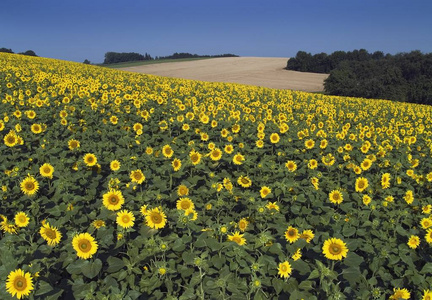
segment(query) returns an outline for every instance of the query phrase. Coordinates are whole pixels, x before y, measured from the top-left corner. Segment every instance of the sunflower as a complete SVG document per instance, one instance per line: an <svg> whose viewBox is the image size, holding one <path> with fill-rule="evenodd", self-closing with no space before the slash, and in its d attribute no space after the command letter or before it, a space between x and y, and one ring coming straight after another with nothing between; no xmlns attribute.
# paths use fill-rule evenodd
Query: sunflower
<svg viewBox="0 0 432 300"><path fill-rule="evenodd" d="M38 134L42 132L42 126L39 124L32 124L31 126L31 130L34 134Z"/></svg>
<svg viewBox="0 0 432 300"><path fill-rule="evenodd" d="M5 135L4 140L5 145L9 147L12 147L18 144L18 137L14 131L12 130L7 134Z"/></svg>
<svg viewBox="0 0 432 300"><path fill-rule="evenodd" d="M30 220L26 213L25 213L21 211L16 214L14 220L15 218L15 222L16 226L21 227L25 227L29 224L29 220Z"/></svg>
<svg viewBox="0 0 432 300"><path fill-rule="evenodd" d="M68 146L70 150L72 150L76 149L80 147L80 142L78 140L72 139L68 141Z"/></svg>
<svg viewBox="0 0 432 300"><path fill-rule="evenodd" d="M432 300L432 291L428 290L424 290L422 300Z"/></svg>
<svg viewBox="0 0 432 300"><path fill-rule="evenodd" d="M6 282L6 288L7 292L11 294L14 298L16 296L19 300L23 297L28 296L34 288L31 273L22 271L21 269L17 269L11 272L8 276Z"/></svg>
<svg viewBox="0 0 432 300"><path fill-rule="evenodd" d="M110 189L108 192L103 195L103 205L109 210L114 211L119 210L124 203L124 198L120 190Z"/></svg>
<svg viewBox="0 0 432 300"><path fill-rule="evenodd" d="M412 190L408 190L408 192L407 190L404 196L404 200L405 200L407 204L411 204L414 200L413 192Z"/></svg>
<svg viewBox="0 0 432 300"><path fill-rule="evenodd" d="M297 249L293 255L290 257L295 261L299 260L302 256L301 249L299 249L301 248Z"/></svg>
<svg viewBox="0 0 432 300"><path fill-rule="evenodd" d="M330 192L329 197L330 202L334 204L339 204L343 202L343 197L342 193L338 190L332 190L334 191Z"/></svg>
<svg viewBox="0 0 432 300"><path fill-rule="evenodd" d="M289 278L291 273L292 273L292 269L290 263L287 261L284 262L279 264L278 269L278 275L283 278Z"/></svg>
<svg viewBox="0 0 432 300"><path fill-rule="evenodd" d="M319 188L319 179L316 177L312 177L311 179L311 183L317 191Z"/></svg>
<svg viewBox="0 0 432 300"><path fill-rule="evenodd" d="M315 236L312 230L304 230L300 235L300 237L301 239L305 239L307 243L310 243Z"/></svg>
<svg viewBox="0 0 432 300"><path fill-rule="evenodd" d="M366 158L367 159L364 159L360 166L364 171L368 170L372 165L372 161L371 160Z"/></svg>
<svg viewBox="0 0 432 300"><path fill-rule="evenodd" d="M163 155L167 158L171 158L174 153L174 152L170 146L171 145L164 145L162 149L162 151Z"/></svg>
<svg viewBox="0 0 432 300"><path fill-rule="evenodd" d="M247 228L249 223L245 218L242 218L238 223L238 227L241 232L247 231L246 230Z"/></svg>
<svg viewBox="0 0 432 300"><path fill-rule="evenodd" d="M297 164L293 161L287 161L285 165L288 170L288 171L293 172L297 170Z"/></svg>
<svg viewBox="0 0 432 300"><path fill-rule="evenodd" d="M321 140L320 144L320 148L323 149L325 149L328 145L328 141L326 139L322 139L324 140Z"/></svg>
<svg viewBox="0 0 432 300"><path fill-rule="evenodd" d="M172 166L174 171L176 172L180 170L182 164L180 159L176 158L172 161Z"/></svg>
<svg viewBox="0 0 432 300"><path fill-rule="evenodd" d="M359 177L356 179L355 186L355 191L358 192L362 192L368 187L369 183L368 184L368 179L364 177Z"/></svg>
<svg viewBox="0 0 432 300"><path fill-rule="evenodd" d="M105 226L106 225L104 221L99 219L96 220L92 222L92 226L96 228L97 229L98 229Z"/></svg>
<svg viewBox="0 0 432 300"><path fill-rule="evenodd" d="M411 235L407 243L407 244L410 248L415 249L419 246L420 242L420 238L418 236L412 235Z"/></svg>
<svg viewBox="0 0 432 300"><path fill-rule="evenodd" d="M363 196L362 200L363 204L368 205L371 201L372 200L370 196L366 195L363 195Z"/></svg>
<svg viewBox="0 0 432 300"><path fill-rule="evenodd" d="M426 229L432 226L432 220L429 218L422 218L422 219L420 223L421 227L424 229Z"/></svg>
<svg viewBox="0 0 432 300"><path fill-rule="evenodd" d="M131 212L127 210L122 210L117 213L116 223L120 226L124 228L131 228L134 224L135 218L132 212Z"/></svg>
<svg viewBox="0 0 432 300"><path fill-rule="evenodd" d="M432 228L428 228L426 231L425 238L426 242L430 244L432 244Z"/></svg>
<svg viewBox="0 0 432 300"><path fill-rule="evenodd" d="M110 169L113 171L118 171L120 169L121 165L121 164L118 160L114 160L110 162Z"/></svg>
<svg viewBox="0 0 432 300"><path fill-rule="evenodd" d="M42 165L39 170L41 175L44 177L46 177L52 179L53 177L54 168L51 164L47 163L46 163Z"/></svg>
<svg viewBox="0 0 432 300"><path fill-rule="evenodd" d="M202 155L200 153L193 150L189 153L189 157L193 165L196 165L200 163Z"/></svg>
<svg viewBox="0 0 432 300"><path fill-rule="evenodd" d="M142 171L140 169L136 169L138 170L131 171L130 176L131 181L136 183L139 184L143 183L144 182L146 178Z"/></svg>
<svg viewBox="0 0 432 300"><path fill-rule="evenodd" d="M196 220L198 215L196 211L192 208L189 208L185 210L184 213L185 216L189 217L190 220L194 221Z"/></svg>
<svg viewBox="0 0 432 300"><path fill-rule="evenodd" d="M275 209L273 210L279 211L280 208L279 207L276 202L269 202L266 206L266 208L270 210Z"/></svg>
<svg viewBox="0 0 432 300"><path fill-rule="evenodd" d="M60 241L62 237L62 235L59 230L55 227L51 226L48 222L43 222L42 227L41 227L39 232L44 240L47 241L47 242L49 246L53 246L57 245Z"/></svg>
<svg viewBox="0 0 432 300"><path fill-rule="evenodd" d="M285 232L285 237L288 242L293 243L297 241L300 237L298 230L298 229L291 226L289 226Z"/></svg>
<svg viewBox="0 0 432 300"><path fill-rule="evenodd" d="M222 151L218 148L214 148L210 153L210 157L213 161L217 161L221 159L222 155Z"/></svg>
<svg viewBox="0 0 432 300"><path fill-rule="evenodd" d="M238 184L243 187L246 188L250 187L252 184L252 182L250 178L246 176L240 176L237 181Z"/></svg>
<svg viewBox="0 0 432 300"><path fill-rule="evenodd" d="M322 162L327 166L332 166L335 162L335 157L330 153L328 154L327 155L322 157Z"/></svg>
<svg viewBox="0 0 432 300"><path fill-rule="evenodd" d="M177 190L177 195L180 196L187 196L189 194L189 190L187 186L183 185L180 185Z"/></svg>
<svg viewBox="0 0 432 300"><path fill-rule="evenodd" d="M193 209L195 208L194 204L190 198L184 197L182 198L181 198L176 202L176 206L178 210L182 210L186 211L186 210L191 208Z"/></svg>
<svg viewBox="0 0 432 300"><path fill-rule="evenodd" d="M268 187L267 186L263 186L260 191L260 194L262 198L264 198L268 196L271 192L271 189Z"/></svg>
<svg viewBox="0 0 432 300"><path fill-rule="evenodd" d="M305 141L305 146L307 149L311 149L313 148L315 144L314 140L310 139Z"/></svg>
<svg viewBox="0 0 432 300"><path fill-rule="evenodd" d="M37 182L35 178L28 174L28 176L20 183L21 191L25 194L31 196L37 193L37 192L39 188L39 183Z"/></svg>
<svg viewBox="0 0 432 300"><path fill-rule="evenodd" d="M325 241L323 246L322 248L322 252L325 256L327 259L336 260L342 260L342 258L347 256L348 250L345 243L340 239L336 238L330 238Z"/></svg>
<svg viewBox="0 0 432 300"><path fill-rule="evenodd" d="M224 150L227 154L231 154L234 150L234 149L233 145L229 144L227 144L226 146L225 144Z"/></svg>
<svg viewBox="0 0 432 300"><path fill-rule="evenodd" d="M262 139L260 139L256 141L256 144L257 148L263 148L264 147L264 143Z"/></svg>
<svg viewBox="0 0 432 300"><path fill-rule="evenodd" d="M140 208L140 210L141 214L145 217L148 211L147 210L147 205L142 205Z"/></svg>
<svg viewBox="0 0 432 300"><path fill-rule="evenodd" d="M406 289L404 288L402 289L398 288L394 288L393 291L394 292L389 298L389 300L396 300L405 299L409 299L411 295L410 296L410 292Z"/></svg>
<svg viewBox="0 0 432 300"><path fill-rule="evenodd" d="M85 164L90 167L95 166L97 163L97 157L95 155L91 153L88 153L84 155L83 159Z"/></svg>
<svg viewBox="0 0 432 300"><path fill-rule="evenodd" d="M383 189L386 189L390 187L390 181L391 177L389 173L384 173L381 178L381 184Z"/></svg>
<svg viewBox="0 0 432 300"><path fill-rule="evenodd" d="M280 137L278 133L272 133L270 136L270 142L274 144L278 143L280 141Z"/></svg>
<svg viewBox="0 0 432 300"><path fill-rule="evenodd" d="M233 163L236 165L241 165L245 159L245 158L242 154L238 153L235 155L234 155L233 159Z"/></svg>
<svg viewBox="0 0 432 300"><path fill-rule="evenodd" d="M77 253L78 258L86 259L90 258L97 252L98 246L98 245L94 238L88 233L82 233L74 236L72 241L72 245L74 249Z"/></svg>
<svg viewBox="0 0 432 300"><path fill-rule="evenodd" d="M245 234L240 234L237 230L234 234L230 235L227 236L228 240L237 243L239 245L245 245L246 243L246 239L242 236Z"/></svg>
<svg viewBox="0 0 432 300"><path fill-rule="evenodd" d="M146 212L146 222L147 226L148 226L155 229L159 229L165 227L166 223L166 216L164 212L159 208L155 208Z"/></svg>

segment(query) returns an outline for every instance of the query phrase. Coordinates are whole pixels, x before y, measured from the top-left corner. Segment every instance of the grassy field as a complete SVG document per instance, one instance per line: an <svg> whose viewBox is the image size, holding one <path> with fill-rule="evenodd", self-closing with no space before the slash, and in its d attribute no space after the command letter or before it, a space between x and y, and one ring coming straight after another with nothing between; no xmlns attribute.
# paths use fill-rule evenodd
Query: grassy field
<svg viewBox="0 0 432 300"><path fill-rule="evenodd" d="M157 64L163 63L178 62L191 61L208 59L210 58L205 57L203 58L194 58L174 59L164 59L156 60L138 61L121 63L109 64L99 64L98 66L116 69L119 68L123 68L139 66Z"/></svg>

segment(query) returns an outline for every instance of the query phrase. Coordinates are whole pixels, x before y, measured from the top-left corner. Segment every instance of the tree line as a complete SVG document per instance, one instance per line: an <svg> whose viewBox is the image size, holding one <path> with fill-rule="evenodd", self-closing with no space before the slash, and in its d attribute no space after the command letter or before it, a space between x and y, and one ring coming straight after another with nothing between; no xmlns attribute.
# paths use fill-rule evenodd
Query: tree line
<svg viewBox="0 0 432 300"><path fill-rule="evenodd" d="M37 56L35 52L32 50L26 50L28 51L17 53L18 54L19 54L31 56ZM9 53L14 54L14 53L11 49L5 48L0 48L0 52Z"/></svg>
<svg viewBox="0 0 432 300"><path fill-rule="evenodd" d="M179 53L175 52L173 55L156 57L156 59L175 59L194 58L208 58L227 57L238 57L238 55L231 54L211 55L202 55L187 53Z"/></svg>
<svg viewBox="0 0 432 300"><path fill-rule="evenodd" d="M345 96L392 100L432 105L432 53L424 54L418 50L407 53L399 53L395 55L385 54L380 51L370 53L363 49L350 52L336 51L329 55L322 53L312 55L303 51L299 51L296 56L288 61L286 69L307 72L326 73L330 74L324 83L324 89L327 94Z"/></svg>

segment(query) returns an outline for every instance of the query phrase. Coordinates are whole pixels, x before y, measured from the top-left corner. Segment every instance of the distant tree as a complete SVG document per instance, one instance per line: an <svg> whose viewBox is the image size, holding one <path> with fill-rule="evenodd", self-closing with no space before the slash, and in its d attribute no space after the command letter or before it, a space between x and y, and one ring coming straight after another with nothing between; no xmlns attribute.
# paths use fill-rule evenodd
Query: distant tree
<svg viewBox="0 0 432 300"><path fill-rule="evenodd" d="M15 53L10 49L4 48L0 48L0 52L9 53Z"/></svg>
<svg viewBox="0 0 432 300"><path fill-rule="evenodd" d="M87 59L85 59L83 63L84 64L91 64L91 62Z"/></svg>
<svg viewBox="0 0 432 300"><path fill-rule="evenodd" d="M104 65L105 64L118 63L122 62L137 61L148 60L152 59L150 55L146 53L146 56L143 55L138 53L133 52L127 53L107 52L105 55Z"/></svg>
<svg viewBox="0 0 432 300"><path fill-rule="evenodd" d="M20 54L30 56L37 56L35 52L32 50L28 50L26 51L18 54Z"/></svg>

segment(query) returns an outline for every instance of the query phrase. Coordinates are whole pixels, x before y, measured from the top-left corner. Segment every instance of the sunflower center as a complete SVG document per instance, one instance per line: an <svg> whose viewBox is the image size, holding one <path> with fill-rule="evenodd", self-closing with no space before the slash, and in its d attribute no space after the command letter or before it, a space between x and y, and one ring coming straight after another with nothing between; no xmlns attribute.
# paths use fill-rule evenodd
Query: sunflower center
<svg viewBox="0 0 432 300"><path fill-rule="evenodd" d="M194 156L193 154L191 158L192 160L194 162L198 161L198 155L194 154Z"/></svg>
<svg viewBox="0 0 432 300"><path fill-rule="evenodd" d="M82 252L89 252L91 249L91 245L89 241L87 240L81 240L79 243L79 247Z"/></svg>
<svg viewBox="0 0 432 300"><path fill-rule="evenodd" d="M49 167L45 167L43 170L43 171L45 174L49 174L50 172L50 168Z"/></svg>
<svg viewBox="0 0 432 300"><path fill-rule="evenodd" d="M182 209L187 210L190 206L189 202L185 201L182 201L181 204Z"/></svg>
<svg viewBox="0 0 432 300"><path fill-rule="evenodd" d="M11 144L15 143L15 137L13 136L9 136L7 137L7 141L10 145Z"/></svg>
<svg viewBox="0 0 432 300"><path fill-rule="evenodd" d="M329 247L329 250L331 254L336 255L340 253L341 251L341 250L340 246L336 245L331 245L333 246Z"/></svg>
<svg viewBox="0 0 432 300"><path fill-rule="evenodd" d="M26 182L25 187L25 189L30 191L34 189L35 187L34 183L32 182Z"/></svg>
<svg viewBox="0 0 432 300"><path fill-rule="evenodd" d="M119 202L119 198L115 195L114 195L110 197L110 203L114 205L118 203Z"/></svg>
<svg viewBox="0 0 432 300"><path fill-rule="evenodd" d="M130 221L130 220L129 216L125 215L122 217L122 221L125 223L129 223Z"/></svg>
<svg viewBox="0 0 432 300"><path fill-rule="evenodd" d="M15 289L19 290L20 291L24 291L22 290L26 289L27 285L25 278L20 276L21 277L16 278L14 284Z"/></svg>
<svg viewBox="0 0 432 300"><path fill-rule="evenodd" d="M286 265L282 265L281 267L281 271L283 272L287 272L288 269Z"/></svg>
<svg viewBox="0 0 432 300"><path fill-rule="evenodd" d="M161 218L159 214L152 214L151 218L153 223L157 224L161 222Z"/></svg>
<svg viewBox="0 0 432 300"><path fill-rule="evenodd" d="M135 180L140 180L142 178L141 174L137 172L138 173L134 173L134 176Z"/></svg>
<svg viewBox="0 0 432 300"><path fill-rule="evenodd" d="M20 223L25 223L26 221L26 217L22 215L20 217L19 215L19 219L18 217Z"/></svg>
<svg viewBox="0 0 432 300"><path fill-rule="evenodd" d="M236 242L238 244L242 243L241 242L241 238L237 236L234 236L232 239L232 241Z"/></svg>
<svg viewBox="0 0 432 300"><path fill-rule="evenodd" d="M49 228L47 228L45 232L46 236L51 239L56 239L57 235L55 231Z"/></svg>
<svg viewBox="0 0 432 300"><path fill-rule="evenodd" d="M340 195L337 193L333 195L333 199L335 200L339 200L340 199Z"/></svg>
<svg viewBox="0 0 432 300"><path fill-rule="evenodd" d="M288 236L292 237L296 236L296 234L295 230L289 230L288 232Z"/></svg>
<svg viewBox="0 0 432 300"><path fill-rule="evenodd" d="M242 178L241 181L243 184L248 184L249 182L250 181L246 178Z"/></svg>
<svg viewBox="0 0 432 300"><path fill-rule="evenodd" d="M93 157L88 157L87 160L88 163L92 163L93 161Z"/></svg>

